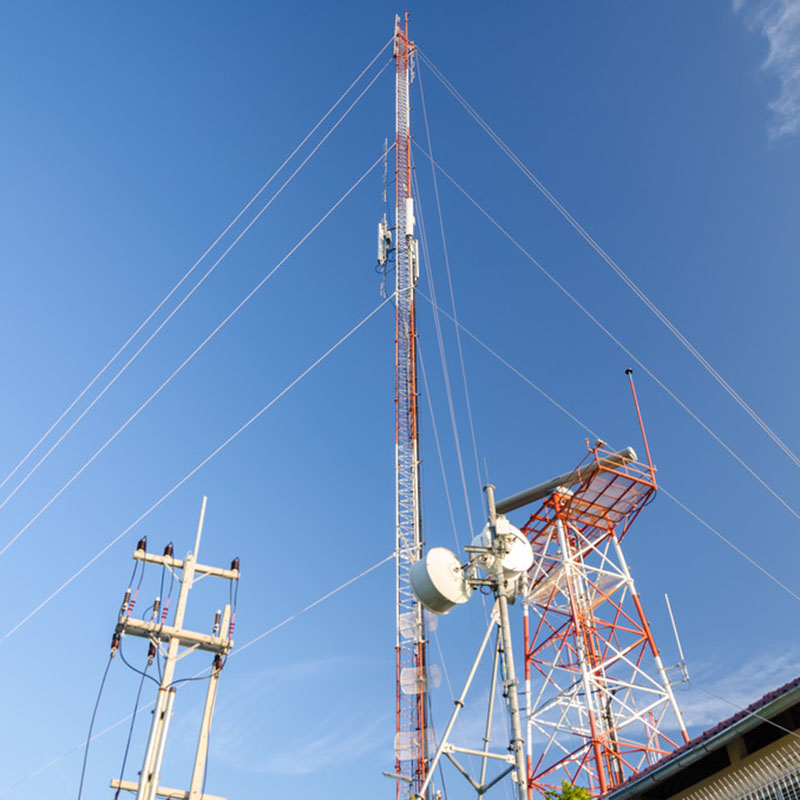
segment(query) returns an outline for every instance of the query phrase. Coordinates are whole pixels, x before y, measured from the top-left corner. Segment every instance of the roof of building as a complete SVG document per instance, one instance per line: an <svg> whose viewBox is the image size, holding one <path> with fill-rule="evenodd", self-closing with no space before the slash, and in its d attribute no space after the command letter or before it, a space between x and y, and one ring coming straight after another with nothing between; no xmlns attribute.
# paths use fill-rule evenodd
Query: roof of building
<svg viewBox="0 0 800 800"><path fill-rule="evenodd" d="M605 800L620 800L635 797L637 792L646 785L655 785L677 771L692 764L709 752L725 745L730 739L758 725L796 702L800 701L800 676L765 695L742 710L712 727L647 768L637 773L605 795Z"/></svg>

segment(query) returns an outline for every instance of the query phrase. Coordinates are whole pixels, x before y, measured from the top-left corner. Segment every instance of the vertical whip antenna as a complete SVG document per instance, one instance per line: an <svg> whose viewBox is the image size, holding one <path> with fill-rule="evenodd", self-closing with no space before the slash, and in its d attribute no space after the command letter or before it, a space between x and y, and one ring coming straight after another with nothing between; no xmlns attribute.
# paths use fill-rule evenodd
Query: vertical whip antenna
<svg viewBox="0 0 800 800"><path fill-rule="evenodd" d="M417 278L417 244L414 238L414 203L411 193L411 152L409 91L412 78L412 58L415 48L408 36L408 13L403 20L396 16L394 45L395 73L395 229L396 321L395 336L396 358L396 600L396 731L395 741L397 798L416 795L425 781L427 767L426 702L426 646L422 607L416 599L410 585L410 568L422 555L420 501L417 388L417 359L415 313L415 289Z"/></svg>
<svg viewBox="0 0 800 800"><path fill-rule="evenodd" d="M649 447L642 416L639 404L633 377L633 370L629 368L624 371L628 377L642 437L649 468L654 481L655 481L655 473Z"/></svg>

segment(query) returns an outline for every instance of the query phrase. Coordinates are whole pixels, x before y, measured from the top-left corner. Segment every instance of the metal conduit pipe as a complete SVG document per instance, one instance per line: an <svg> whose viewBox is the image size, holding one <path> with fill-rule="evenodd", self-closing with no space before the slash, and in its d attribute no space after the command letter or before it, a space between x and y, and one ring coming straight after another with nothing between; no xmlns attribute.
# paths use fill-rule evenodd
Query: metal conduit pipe
<svg viewBox="0 0 800 800"><path fill-rule="evenodd" d="M498 502L496 506L497 513L504 514L546 497L559 487L563 486L567 488L583 482L597 472L600 467L612 468L622 466L628 462L638 460L633 447L627 447L618 452L601 459L599 463L593 462L582 468L578 468L532 487Z"/></svg>

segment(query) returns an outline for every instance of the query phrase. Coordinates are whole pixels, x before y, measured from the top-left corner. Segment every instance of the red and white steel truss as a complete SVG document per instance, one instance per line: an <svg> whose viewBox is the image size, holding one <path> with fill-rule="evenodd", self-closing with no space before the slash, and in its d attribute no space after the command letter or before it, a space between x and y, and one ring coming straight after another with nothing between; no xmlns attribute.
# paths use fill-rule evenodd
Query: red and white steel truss
<svg viewBox="0 0 800 800"><path fill-rule="evenodd" d="M523 528L536 554L524 602L525 663L529 797L536 797L565 780L588 789L594 797L600 796L677 747L676 739L688 740L685 727L620 544L638 514L656 492L654 467L633 461L613 465L608 458L613 455L596 446L578 467L583 479L570 490L561 486L549 495Z"/></svg>
<svg viewBox="0 0 800 800"><path fill-rule="evenodd" d="M395 60L396 176L395 236L396 296L396 590L397 594L396 645L396 729L395 744L398 798L418 793L426 775L428 743L426 733L426 664L424 623L422 607L415 597L410 584L410 568L422 555L420 504L417 386L417 356L414 294L417 276L416 242L414 238L414 213L411 192L410 113L409 94L411 78L411 60L415 47L408 37L408 15L401 27L399 16L395 24L394 56Z"/></svg>

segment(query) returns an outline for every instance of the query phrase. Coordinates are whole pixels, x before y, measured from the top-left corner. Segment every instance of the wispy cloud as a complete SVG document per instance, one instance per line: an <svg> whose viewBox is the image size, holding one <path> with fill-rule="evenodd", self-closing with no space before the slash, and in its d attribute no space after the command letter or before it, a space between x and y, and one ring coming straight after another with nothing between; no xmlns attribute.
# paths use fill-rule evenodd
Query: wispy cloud
<svg viewBox="0 0 800 800"><path fill-rule="evenodd" d="M692 681L690 687L677 693L677 699L688 727L696 732L707 729L727 718L797 676L799 652L797 648L778 654L770 652L740 664L732 670L724 666L710 662L695 666L692 670Z"/></svg>
<svg viewBox="0 0 800 800"><path fill-rule="evenodd" d="M215 758L231 767L253 773L278 776L299 776L358 761L368 755L391 750L391 721L388 714L359 715L346 701L359 675L370 665L345 658L327 658L292 663L260 670L241 681L228 693L215 721L212 746ZM331 687L331 697L324 703L312 690L323 685ZM340 704L331 701L341 693L347 695ZM309 711L309 704L317 709L316 714ZM298 698L305 700L298 706Z"/></svg>
<svg viewBox="0 0 800 800"><path fill-rule="evenodd" d="M769 129L769 136L773 141L800 131L800 0L733 0L734 11L743 15L749 27L760 32L768 41L768 53L762 67L776 76L779 82L778 96L769 104L773 117Z"/></svg>

